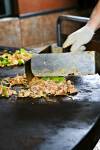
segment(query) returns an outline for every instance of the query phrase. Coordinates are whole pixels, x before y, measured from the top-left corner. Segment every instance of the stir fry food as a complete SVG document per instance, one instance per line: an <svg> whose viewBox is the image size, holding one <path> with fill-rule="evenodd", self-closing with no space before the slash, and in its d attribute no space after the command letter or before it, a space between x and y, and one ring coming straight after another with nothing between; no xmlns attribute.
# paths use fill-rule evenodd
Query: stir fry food
<svg viewBox="0 0 100 150"><path fill-rule="evenodd" d="M32 55L32 54L27 51L23 48L22 48L18 50L16 50L13 54L10 50L9 52L7 51L4 52L4 54L0 55L0 67L10 66L19 65L23 65L25 62L26 61L30 59L31 59Z"/></svg>
<svg viewBox="0 0 100 150"><path fill-rule="evenodd" d="M52 96L58 96L58 95L60 96L69 95L77 93L77 89L75 87L71 82L70 80L67 80L63 77L33 77L33 78L28 84L28 82L25 75L21 76L17 76L13 78L7 78L1 81L0 91L0 95L4 96L8 96L7 97L12 95L13 94L17 94L17 97L30 97L34 99L36 98ZM22 88L17 92L18 91L13 91L12 88L16 85L22 85ZM3 86L6 85L8 86Z"/></svg>
<svg viewBox="0 0 100 150"><path fill-rule="evenodd" d="M11 90L10 87L0 85L0 96L8 97L13 95L17 94L15 90Z"/></svg>

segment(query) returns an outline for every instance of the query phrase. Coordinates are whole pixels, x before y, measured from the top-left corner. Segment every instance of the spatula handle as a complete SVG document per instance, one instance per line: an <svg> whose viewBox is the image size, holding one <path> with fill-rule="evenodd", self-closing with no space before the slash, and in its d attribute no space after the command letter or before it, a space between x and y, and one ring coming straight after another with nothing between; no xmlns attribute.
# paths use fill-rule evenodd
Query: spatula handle
<svg viewBox="0 0 100 150"><path fill-rule="evenodd" d="M86 23L89 19L90 18L77 16L67 15L61 15L63 16L59 16L57 20L56 26L57 40L57 46L62 47L63 42L62 33L62 22L65 21L70 21L82 23Z"/></svg>
<svg viewBox="0 0 100 150"><path fill-rule="evenodd" d="M59 16L57 20L57 29L56 27L57 31L57 46L62 47L63 42L62 29L62 25L63 21L71 21L81 23L85 23L90 19L86 17L75 16L69 15L61 15L63 16ZM94 38L91 40L92 41L87 44L86 45L88 51L95 51L100 52L100 41L98 37L99 37L100 34L100 30L97 34L97 31L95 36L94 34ZM68 51L67 49L63 50L63 52L68 52L69 48L68 47Z"/></svg>

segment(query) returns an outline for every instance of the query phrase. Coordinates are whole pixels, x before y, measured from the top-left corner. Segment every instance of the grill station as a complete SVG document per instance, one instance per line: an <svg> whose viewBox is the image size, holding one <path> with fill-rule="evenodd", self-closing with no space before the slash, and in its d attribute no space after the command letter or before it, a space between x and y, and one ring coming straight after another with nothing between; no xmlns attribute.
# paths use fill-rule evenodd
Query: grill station
<svg viewBox="0 0 100 150"><path fill-rule="evenodd" d="M97 52L94 52L93 59L95 60L93 65L95 66L93 71L93 75L89 75L73 76L72 75L65 77L71 80L78 89L78 94L69 97L63 96L50 97L50 99L56 99L57 103L49 104L43 103L43 98L38 99L34 105L30 98L24 99L24 98L17 100L16 97L10 97L9 99L1 97L0 100L0 149L3 150L18 150L16 149L23 150L29 149L36 150L52 150L50 149L57 150L92 150L96 144L100 137L100 81L99 70L99 54L97 58L96 56ZM59 16L57 23L57 45L52 45L48 46L39 53L50 53L56 49L60 50L65 53L68 52L67 49L63 49L61 48L64 37L61 32L61 25L62 21L68 20L81 22L85 22L89 19L85 18L64 16ZM17 74L24 74L27 69L27 67L25 71L25 66L18 67L0 68L0 74L1 78L8 76L14 76ZM97 41L93 42L87 45L88 49L95 48L95 50L99 50L99 42ZM8 50L15 50L15 48L8 48ZM5 48L1 47L1 50Z"/></svg>

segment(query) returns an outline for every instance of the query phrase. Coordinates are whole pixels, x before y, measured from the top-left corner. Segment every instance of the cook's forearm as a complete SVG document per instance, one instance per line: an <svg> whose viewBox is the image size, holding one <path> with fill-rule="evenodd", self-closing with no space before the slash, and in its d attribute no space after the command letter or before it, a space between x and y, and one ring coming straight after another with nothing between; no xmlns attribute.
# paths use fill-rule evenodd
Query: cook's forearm
<svg viewBox="0 0 100 150"><path fill-rule="evenodd" d="M99 0L91 15L90 19L87 24L87 26L88 26L95 31L100 28L100 0Z"/></svg>

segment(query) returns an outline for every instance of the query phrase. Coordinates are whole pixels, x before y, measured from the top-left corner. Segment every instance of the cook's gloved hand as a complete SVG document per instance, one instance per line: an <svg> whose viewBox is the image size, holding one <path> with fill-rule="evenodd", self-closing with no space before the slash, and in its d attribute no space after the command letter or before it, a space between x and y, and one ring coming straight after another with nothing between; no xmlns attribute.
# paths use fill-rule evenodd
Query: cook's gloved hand
<svg viewBox="0 0 100 150"><path fill-rule="evenodd" d="M86 49L84 45L88 43L92 38L94 34L94 30L88 26L86 24L85 26L81 28L75 32L74 32L68 36L68 37L64 43L63 46L63 48L65 48L69 46L71 46L71 51L74 52L78 51L82 51Z"/></svg>

